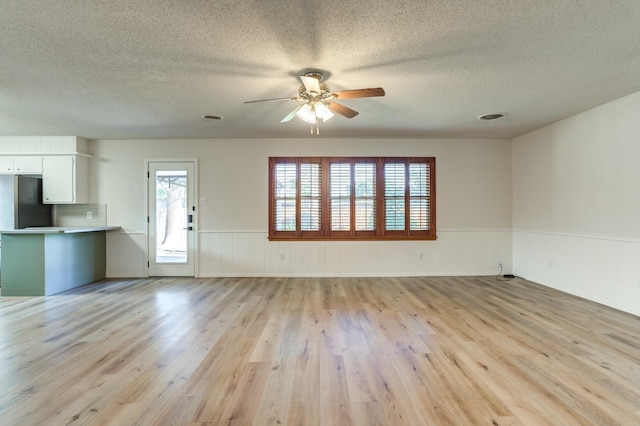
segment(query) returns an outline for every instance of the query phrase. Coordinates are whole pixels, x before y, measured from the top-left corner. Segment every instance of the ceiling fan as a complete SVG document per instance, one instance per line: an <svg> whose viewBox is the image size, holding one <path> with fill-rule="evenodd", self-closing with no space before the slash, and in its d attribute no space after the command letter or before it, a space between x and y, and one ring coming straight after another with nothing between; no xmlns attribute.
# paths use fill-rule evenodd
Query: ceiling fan
<svg viewBox="0 0 640 426"><path fill-rule="evenodd" d="M243 102L246 104L266 101L281 100L290 100L304 102L295 108L281 120L282 123L290 121L296 116L306 122L312 124L311 131L312 135L314 123L316 127L316 134L319 134L319 124L338 114L351 119L360 113L335 101L345 99L384 96L386 91L380 87L332 92L327 84L322 82L324 76L322 72L316 71L305 72L300 78L302 82L298 90L298 96L256 100Z"/></svg>

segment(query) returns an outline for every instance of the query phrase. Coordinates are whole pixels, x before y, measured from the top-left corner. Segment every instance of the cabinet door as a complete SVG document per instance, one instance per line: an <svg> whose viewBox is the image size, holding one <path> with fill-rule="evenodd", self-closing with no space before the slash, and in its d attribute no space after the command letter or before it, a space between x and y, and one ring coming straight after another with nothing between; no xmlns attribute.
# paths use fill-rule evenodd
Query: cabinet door
<svg viewBox="0 0 640 426"><path fill-rule="evenodd" d="M0 156L0 174L13 174L13 156Z"/></svg>
<svg viewBox="0 0 640 426"><path fill-rule="evenodd" d="M43 170L43 156L16 156L13 161L14 171L15 174L41 174Z"/></svg>
<svg viewBox="0 0 640 426"><path fill-rule="evenodd" d="M75 156L52 156L50 157L44 157L43 164L43 202L46 204L71 204L76 202L75 197Z"/></svg>

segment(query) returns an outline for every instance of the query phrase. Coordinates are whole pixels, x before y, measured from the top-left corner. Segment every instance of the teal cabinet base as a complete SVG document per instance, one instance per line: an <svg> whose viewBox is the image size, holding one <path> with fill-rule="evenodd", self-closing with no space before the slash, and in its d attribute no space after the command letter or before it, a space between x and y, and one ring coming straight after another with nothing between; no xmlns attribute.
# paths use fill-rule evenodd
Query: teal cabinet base
<svg viewBox="0 0 640 426"><path fill-rule="evenodd" d="M53 294L104 279L106 272L106 232L88 232L86 233L60 234L2 234L1 283L0 296L41 296Z"/></svg>

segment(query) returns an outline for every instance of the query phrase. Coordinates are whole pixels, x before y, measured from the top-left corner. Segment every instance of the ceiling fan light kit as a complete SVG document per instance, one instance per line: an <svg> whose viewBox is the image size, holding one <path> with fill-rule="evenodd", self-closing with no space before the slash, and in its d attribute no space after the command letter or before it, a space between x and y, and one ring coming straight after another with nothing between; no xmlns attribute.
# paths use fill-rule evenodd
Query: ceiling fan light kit
<svg viewBox="0 0 640 426"><path fill-rule="evenodd" d="M316 71L307 72L300 77L303 84L299 87L297 96L292 97L274 98L250 101L243 102L246 103L253 103L265 101L283 100L301 101L305 103L299 105L282 119L281 122L287 122L296 117L312 125L310 134L314 133L313 125L315 124L316 128L316 134L319 134L319 124L330 119L336 114L342 115L347 118L354 118L359 112L334 101L337 99L344 99L368 97L382 96L386 95L383 88L372 88L351 90L332 92L327 84L322 82L324 77L323 73Z"/></svg>
<svg viewBox="0 0 640 426"><path fill-rule="evenodd" d="M300 109L297 109L296 116L302 120L308 123L313 124L317 123L319 120L326 121L333 117L334 115L328 107L321 100L312 104L308 103L303 104Z"/></svg>

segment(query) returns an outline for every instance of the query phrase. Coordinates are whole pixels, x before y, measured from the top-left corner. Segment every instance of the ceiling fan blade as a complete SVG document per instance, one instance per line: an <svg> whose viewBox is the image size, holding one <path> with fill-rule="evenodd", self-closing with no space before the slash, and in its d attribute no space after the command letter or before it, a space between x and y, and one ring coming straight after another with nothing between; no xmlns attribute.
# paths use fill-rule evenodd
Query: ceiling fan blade
<svg viewBox="0 0 640 426"><path fill-rule="evenodd" d="M274 98L257 100L247 101L243 102L244 104L262 102L266 101L281 100L294 100L292 101L302 100L298 97L283 97L281 98Z"/></svg>
<svg viewBox="0 0 640 426"><path fill-rule="evenodd" d="M329 109L334 113L341 115L348 118L352 118L360 114L356 111L341 104L331 101L328 104Z"/></svg>
<svg viewBox="0 0 640 426"><path fill-rule="evenodd" d="M305 76L299 76L302 81L308 93L309 92L313 92L320 95L321 91L319 81L317 78Z"/></svg>
<svg viewBox="0 0 640 426"><path fill-rule="evenodd" d="M296 114L304 104L300 104L302 105L299 105L295 108L279 122L283 123L288 122L292 120L296 115Z"/></svg>
<svg viewBox="0 0 640 426"><path fill-rule="evenodd" d="M380 88L371 88L351 90L347 90L343 91L334 92L332 93L338 97L335 99L340 99L361 98L368 97L385 96L385 92L383 88L379 87Z"/></svg>

